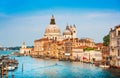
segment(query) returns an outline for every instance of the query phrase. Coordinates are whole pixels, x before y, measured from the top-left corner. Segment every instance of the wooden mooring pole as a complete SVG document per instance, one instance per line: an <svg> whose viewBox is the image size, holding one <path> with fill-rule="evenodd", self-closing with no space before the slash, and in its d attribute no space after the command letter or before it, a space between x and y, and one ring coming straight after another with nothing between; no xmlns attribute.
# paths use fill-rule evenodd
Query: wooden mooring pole
<svg viewBox="0 0 120 78"><path fill-rule="evenodd" d="M6 63L6 78L8 78L8 68L7 70L8 67Z"/></svg>
<svg viewBox="0 0 120 78"><path fill-rule="evenodd" d="M22 64L22 73L24 69L23 63Z"/></svg>
<svg viewBox="0 0 120 78"><path fill-rule="evenodd" d="M4 70L3 65L1 69L3 70L1 72L2 78L4 78Z"/></svg>
<svg viewBox="0 0 120 78"><path fill-rule="evenodd" d="M14 73L12 73L12 78L14 78Z"/></svg>

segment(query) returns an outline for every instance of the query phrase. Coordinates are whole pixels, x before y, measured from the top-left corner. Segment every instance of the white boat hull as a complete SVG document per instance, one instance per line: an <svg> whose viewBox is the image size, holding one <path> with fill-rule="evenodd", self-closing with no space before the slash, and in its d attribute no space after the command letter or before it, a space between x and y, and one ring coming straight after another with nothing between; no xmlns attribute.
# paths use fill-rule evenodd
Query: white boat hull
<svg viewBox="0 0 120 78"><path fill-rule="evenodd" d="M10 71L15 69L15 67L13 66L8 66L8 67L3 69L8 70Z"/></svg>
<svg viewBox="0 0 120 78"><path fill-rule="evenodd" d="M109 68L111 66L107 65L101 65L98 67L105 68Z"/></svg>

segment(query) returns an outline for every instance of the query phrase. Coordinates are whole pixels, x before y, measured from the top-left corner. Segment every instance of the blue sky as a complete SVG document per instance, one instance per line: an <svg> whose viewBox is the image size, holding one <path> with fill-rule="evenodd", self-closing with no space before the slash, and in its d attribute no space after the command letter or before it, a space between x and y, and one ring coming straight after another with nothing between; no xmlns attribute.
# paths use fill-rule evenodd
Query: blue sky
<svg viewBox="0 0 120 78"><path fill-rule="evenodd" d="M54 17L55 15L56 23L61 30L61 35L64 30L66 26L67 22L70 25L76 24L77 30L77 36L78 38L89 37L93 39L94 39L95 42L102 42L102 40L103 36L109 33L110 28L112 28L115 26L120 24L120 8L119 3L120 5L120 0L0 0L0 44L4 46L21 46L22 42L26 42L27 45L34 45L34 40L38 39L42 37L43 37L44 32L45 28L49 25L50 19L53 13Z"/></svg>

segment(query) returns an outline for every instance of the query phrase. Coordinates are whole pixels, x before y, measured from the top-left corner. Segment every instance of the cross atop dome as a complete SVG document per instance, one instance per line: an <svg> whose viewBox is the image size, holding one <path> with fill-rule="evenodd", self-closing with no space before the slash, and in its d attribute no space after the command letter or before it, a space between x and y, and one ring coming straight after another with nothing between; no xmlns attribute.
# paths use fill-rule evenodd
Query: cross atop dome
<svg viewBox="0 0 120 78"><path fill-rule="evenodd" d="M69 30L69 26L67 22L66 30Z"/></svg>
<svg viewBox="0 0 120 78"><path fill-rule="evenodd" d="M50 22L50 24L55 25L55 23L56 25L54 16L53 14Z"/></svg>
<svg viewBox="0 0 120 78"><path fill-rule="evenodd" d="M54 19L54 15L52 15L52 19Z"/></svg>

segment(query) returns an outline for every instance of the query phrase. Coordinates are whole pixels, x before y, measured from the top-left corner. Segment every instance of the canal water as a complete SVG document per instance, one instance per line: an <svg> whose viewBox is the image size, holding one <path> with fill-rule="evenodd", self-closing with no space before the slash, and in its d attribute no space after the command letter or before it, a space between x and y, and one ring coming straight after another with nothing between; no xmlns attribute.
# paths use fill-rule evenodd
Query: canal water
<svg viewBox="0 0 120 78"><path fill-rule="evenodd" d="M13 56L9 58L14 58L18 60L19 64L17 69L13 71L9 71L8 76L8 78L12 78L12 74L14 74L14 78L120 78L120 72L119 72L120 70L112 69L103 69L95 66L91 64L87 64L78 62L74 62L60 61L53 59L52 60L46 59L32 58L30 56L26 56L18 57ZM5 54L9 54L14 51L0 51L0 54L5 55ZM23 65L23 69L22 67Z"/></svg>

